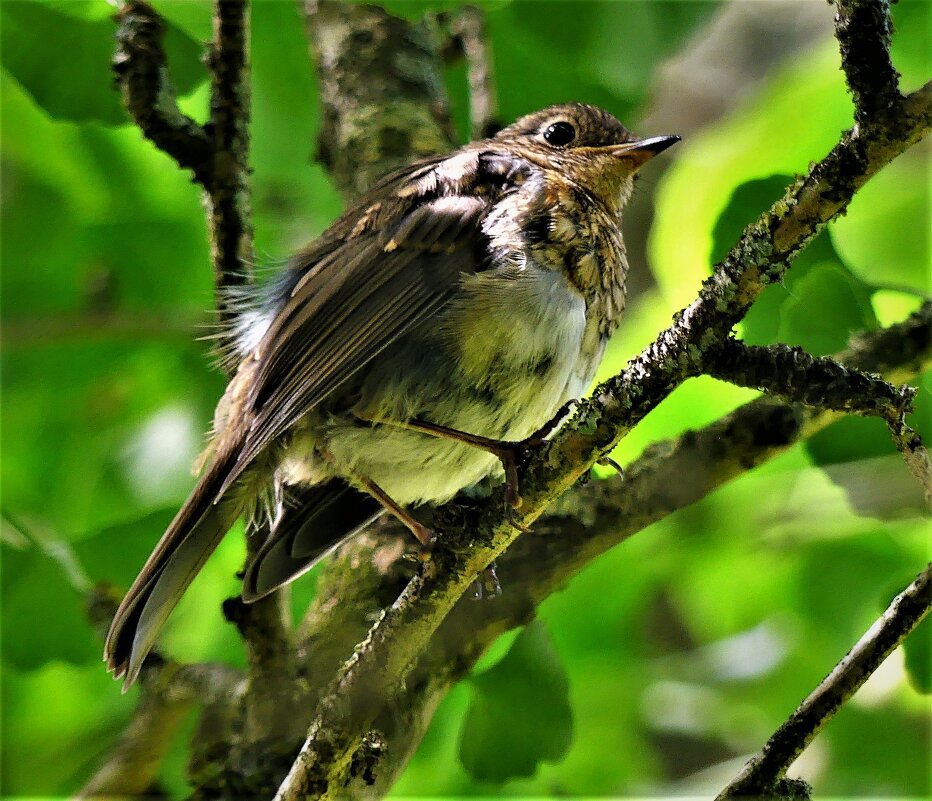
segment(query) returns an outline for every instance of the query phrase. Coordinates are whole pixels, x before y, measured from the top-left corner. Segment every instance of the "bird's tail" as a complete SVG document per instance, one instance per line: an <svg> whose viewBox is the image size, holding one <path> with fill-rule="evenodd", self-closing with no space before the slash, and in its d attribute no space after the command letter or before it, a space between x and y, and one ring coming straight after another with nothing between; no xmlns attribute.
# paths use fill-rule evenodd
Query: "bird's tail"
<svg viewBox="0 0 932 801"><path fill-rule="evenodd" d="M252 493L246 486L256 471L250 470L220 498L216 497L236 459L237 449L228 449L215 455L193 491L170 524L121 603L111 624L104 650L104 658L115 678L124 677L124 686L129 686L137 677L143 661L165 621L203 565L240 514Z"/></svg>
<svg viewBox="0 0 932 801"><path fill-rule="evenodd" d="M247 568L243 580L243 599L248 602L255 601L307 571L336 546L353 535L384 512L384 508L372 497L353 488L342 479L335 478L323 484L310 487L294 486L287 489L280 514L273 525L268 538Z"/></svg>

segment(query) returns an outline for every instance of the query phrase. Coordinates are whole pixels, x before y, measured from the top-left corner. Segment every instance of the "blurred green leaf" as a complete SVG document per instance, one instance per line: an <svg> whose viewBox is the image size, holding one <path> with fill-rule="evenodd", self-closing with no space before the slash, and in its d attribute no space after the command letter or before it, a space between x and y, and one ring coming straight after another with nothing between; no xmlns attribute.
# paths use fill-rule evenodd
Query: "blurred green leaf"
<svg viewBox="0 0 932 801"><path fill-rule="evenodd" d="M114 84L110 65L114 50L115 23L111 20L94 17L84 18L32 0L17 0L3 4L0 31L0 62L53 118L80 122L93 121L111 125L121 125L129 121ZM200 59L202 47L177 27L167 23L165 41L174 86L179 94L185 94L206 78Z"/></svg>
<svg viewBox="0 0 932 801"><path fill-rule="evenodd" d="M907 638L903 644L905 659L905 667L911 683L916 690L924 694L932 694L932 616L925 619Z"/></svg>
<svg viewBox="0 0 932 801"><path fill-rule="evenodd" d="M667 303L675 309L690 303L713 265L715 225L738 188L752 180L767 179L776 174L804 173L811 162L824 156L837 140L839 130L852 125L852 107L840 69L835 42L827 41L794 58L788 66L775 72L754 98L737 106L728 117L683 142L677 149L677 159L660 180L656 196L656 215L649 239L649 251L654 275ZM782 190L769 203L782 196Z"/></svg>
<svg viewBox="0 0 932 801"><path fill-rule="evenodd" d="M100 660L99 645L87 621L81 594L71 583L61 564L34 543L20 550L4 543L2 547L3 574L1 619L3 632L2 656L5 664L23 670L36 670L51 661L58 660L75 664L89 664Z"/></svg>
<svg viewBox="0 0 932 801"><path fill-rule="evenodd" d="M853 199L845 215L827 227L836 250L861 279L871 284L911 290L921 293L932 292L932 231L929 222L932 217L932 184L929 179L932 151L927 143L914 146L868 182Z"/></svg>
<svg viewBox="0 0 932 801"><path fill-rule="evenodd" d="M852 333L875 329L877 324L870 301L870 290L838 261L821 261L814 264L802 275L796 277L780 310L780 325L777 335L779 341L803 347L814 355L827 355L843 349ZM809 256L814 260L818 255L814 253Z"/></svg>
<svg viewBox="0 0 932 801"><path fill-rule="evenodd" d="M765 289L741 324L742 338L750 344L768 344L779 342L801 346L816 355L825 355L842 350L852 332L875 329L877 322L871 302L872 288L850 271L837 255L829 238L822 233L797 257L783 284L769 286ZM775 175L750 181L736 188L713 228L712 262L720 261L738 239L744 227L768 208L793 180L790 175Z"/></svg>
<svg viewBox="0 0 932 801"><path fill-rule="evenodd" d="M494 51L501 120L508 123L522 115L557 102L580 101L605 107L621 119L630 121L636 109L645 99L657 60L678 48L698 24L714 12L716 2L600 2L596 0L555 0L543 4L534 0L514 0L504 6L490 9L487 18ZM618 47L619 36L624 38L624 47Z"/></svg>
<svg viewBox="0 0 932 801"><path fill-rule="evenodd" d="M901 88L906 91L914 91L927 81L932 73L932 5L926 0L901 0L891 5L891 13L894 25L894 32L891 48L891 56L894 64L901 76L900 80Z"/></svg>
<svg viewBox="0 0 932 801"><path fill-rule="evenodd" d="M539 763L559 761L569 750L573 737L573 718L568 695L569 685L558 654L543 621L535 621L524 628L504 658L492 668L471 678L473 697L464 719L460 742L460 761L476 780L500 783L512 778L534 775Z"/></svg>

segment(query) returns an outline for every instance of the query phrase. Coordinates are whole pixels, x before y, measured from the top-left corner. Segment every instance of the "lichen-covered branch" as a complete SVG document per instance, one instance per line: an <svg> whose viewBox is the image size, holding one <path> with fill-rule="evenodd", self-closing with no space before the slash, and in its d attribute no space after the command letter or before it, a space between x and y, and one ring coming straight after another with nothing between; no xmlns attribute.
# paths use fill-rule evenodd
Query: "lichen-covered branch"
<svg viewBox="0 0 932 801"><path fill-rule="evenodd" d="M847 413L881 417L888 421L900 421L911 411L916 389L909 386L894 386L876 375L848 368L832 358L815 358L802 348L783 345L754 346L729 338L723 342L717 355L706 361L706 374L737 385L761 390L789 401Z"/></svg>
<svg viewBox="0 0 932 801"><path fill-rule="evenodd" d="M656 443L626 469L626 476L573 486L539 519L531 534L520 537L498 561L498 572L507 591L493 604L477 604L463 597L440 627L399 693L391 698L372 726L385 736L388 755L374 772L375 784L371 786L351 775L348 789L354 799L380 798L395 780L426 729L433 710L452 686L467 673L497 636L532 619L539 604L600 555L651 524L698 500L840 418L841 413L786 403L764 397L746 404L708 427L685 433L674 441ZM367 593L384 598L401 579L397 572L378 582L387 560L377 558L398 545L387 531L348 546L336 559L334 574L363 582L363 599L341 594L335 584L327 597L348 600L348 604L323 604L310 612L305 624L314 634L303 657L312 665L320 664L320 642L334 651L353 647L342 634L348 606L363 604ZM898 381L907 380L932 366L932 304L927 304L904 323L857 337L850 348L835 357L838 361L861 371L881 370ZM344 560L352 560L352 573Z"/></svg>
<svg viewBox="0 0 932 801"><path fill-rule="evenodd" d="M390 15L376 6L325 0L304 0L302 6L318 75L323 112L322 127L318 140L318 156L347 200L357 197L389 170L419 158L450 150L455 144L442 77L435 33L426 23L415 25Z"/></svg>
<svg viewBox="0 0 932 801"><path fill-rule="evenodd" d="M767 797L799 755L845 702L855 693L886 658L924 618L932 607L932 562L909 586L894 599L882 615L829 674L774 734L761 751L750 760L741 771L717 797L716 801L731 799Z"/></svg>
<svg viewBox="0 0 932 801"><path fill-rule="evenodd" d="M860 124L872 124L885 119L903 102L898 85L898 74L890 57L892 26L890 15L890 0L836 0L837 9L835 21L843 68L855 105L855 119Z"/></svg>

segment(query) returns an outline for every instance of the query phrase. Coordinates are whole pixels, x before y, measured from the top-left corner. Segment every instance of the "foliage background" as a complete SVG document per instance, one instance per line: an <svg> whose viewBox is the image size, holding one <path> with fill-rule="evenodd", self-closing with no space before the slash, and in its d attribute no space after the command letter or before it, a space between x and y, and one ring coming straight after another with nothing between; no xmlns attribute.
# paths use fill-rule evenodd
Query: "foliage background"
<svg viewBox="0 0 932 801"><path fill-rule="evenodd" d="M135 693L122 696L99 662L100 645L85 621L81 591L90 580L109 579L125 587L190 487L189 469L224 383L200 337L210 332L212 291L204 222L197 188L126 121L109 76L113 10L101 0L11 1L0 7L2 66L2 613L3 795L63 795L79 787L130 717ZM878 421L852 418L610 552L542 607L539 624L499 641L471 679L451 692L397 789L397 796L669 794L714 791L817 682L928 558L929 542L919 496ZM851 108L829 31L831 9L819 1L757 4L778 22L820 9L825 33L787 40L768 53L735 25L729 45L745 51L746 75L675 69L706 43L729 4L682 2L540 2L497 0L487 5L503 122L550 103L573 99L601 104L643 133L687 132L673 159L647 169L626 229L634 255L630 311L605 360L603 374L615 373L686 302L738 232L850 124ZM742 327L752 342L784 341L827 354L843 347L850 332L902 320L930 288L928 146L907 154L867 186L841 220L809 247L784 285L769 288ZM340 210L338 196L311 155L318 125L316 89L302 26L293 2L259 2L253 8L253 184L257 253L270 266L324 229ZM892 657L808 751L799 765L824 795L929 796L929 661L932 633L927 625ZM241 538L230 535L189 592L165 634L167 652L186 659L244 661L237 637L218 612L244 556ZM649 443L711 421L753 395L704 378L683 386L627 439L617 457L628 461ZM168 45L183 107L202 120L207 99L196 44L210 38L210 6L201 0L155 3L172 25ZM896 5L895 61L911 90L932 74L932 6L924 0ZM465 68L453 64L447 76L457 125L466 131ZM169 793L183 794L184 742L179 742L162 780ZM932 438L931 383L925 378L914 424ZM296 612L313 594L313 573L293 589ZM414 17L431 4L392 0L390 10ZM699 101L729 80L734 85L713 109Z"/></svg>

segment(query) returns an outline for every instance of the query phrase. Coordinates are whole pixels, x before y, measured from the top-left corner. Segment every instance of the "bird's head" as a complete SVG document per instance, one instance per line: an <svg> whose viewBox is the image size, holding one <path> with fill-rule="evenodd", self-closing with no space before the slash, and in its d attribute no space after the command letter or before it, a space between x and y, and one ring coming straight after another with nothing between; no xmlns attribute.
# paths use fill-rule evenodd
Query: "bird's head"
<svg viewBox="0 0 932 801"><path fill-rule="evenodd" d="M635 173L649 160L681 139L676 135L664 135L641 139L626 128L614 116L595 106L573 103L549 107L521 118L498 133L491 141L505 145L544 169L583 187L609 207L620 209L631 193Z"/></svg>

